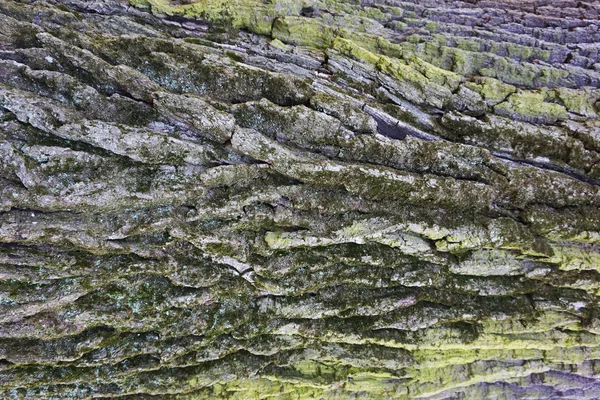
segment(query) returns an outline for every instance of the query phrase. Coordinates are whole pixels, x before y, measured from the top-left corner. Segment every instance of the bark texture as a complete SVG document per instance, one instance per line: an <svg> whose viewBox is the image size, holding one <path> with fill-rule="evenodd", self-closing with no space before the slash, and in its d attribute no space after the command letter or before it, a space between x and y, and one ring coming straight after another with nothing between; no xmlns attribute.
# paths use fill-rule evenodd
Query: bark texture
<svg viewBox="0 0 600 400"><path fill-rule="evenodd" d="M147 0L0 0L0 398L255 399L378 399L594 399L600 397L600 206L600 6L597 1L313 0L213 0L191 1Z"/></svg>

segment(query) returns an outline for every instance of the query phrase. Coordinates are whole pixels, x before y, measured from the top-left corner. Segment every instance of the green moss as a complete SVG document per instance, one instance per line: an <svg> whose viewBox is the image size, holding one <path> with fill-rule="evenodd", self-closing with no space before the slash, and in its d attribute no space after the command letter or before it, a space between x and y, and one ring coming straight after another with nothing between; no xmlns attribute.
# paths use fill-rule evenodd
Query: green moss
<svg viewBox="0 0 600 400"><path fill-rule="evenodd" d="M168 0L131 0L130 4L139 7L151 8L153 12L158 14L179 15L189 18L200 17L216 24L222 27L230 27L236 29L247 29L257 34L270 35L274 19L285 14L285 10L270 7L259 1L253 0L237 0L226 2L219 0L209 0L197 1L190 4L174 4Z"/></svg>
<svg viewBox="0 0 600 400"><path fill-rule="evenodd" d="M394 30L399 31L404 31L408 29L408 25L404 22L400 21L394 21L392 22Z"/></svg>
<svg viewBox="0 0 600 400"><path fill-rule="evenodd" d="M414 57L407 60L410 66L417 70L435 84L446 87L452 91L455 91L458 87L462 78L458 74L439 68L416 57Z"/></svg>
<svg viewBox="0 0 600 400"><path fill-rule="evenodd" d="M386 21L390 19L389 15L383 12L378 8L372 7L365 7L360 9L360 15L362 15L368 18L369 18L381 21Z"/></svg>
<svg viewBox="0 0 600 400"><path fill-rule="evenodd" d="M376 65L383 57L379 55L367 50L350 40L341 38L336 38L332 43L332 48L348 56L350 56L356 59L363 60L369 63Z"/></svg>
<svg viewBox="0 0 600 400"><path fill-rule="evenodd" d="M472 52L480 52L481 50L481 44L478 40L471 38L455 37L457 38L453 38L456 44L456 48L467 51Z"/></svg>
<svg viewBox="0 0 600 400"><path fill-rule="evenodd" d="M429 22L425 25L425 29L432 33L436 32L438 28L438 24L435 22Z"/></svg>
<svg viewBox="0 0 600 400"><path fill-rule="evenodd" d="M232 60L236 62L243 62L244 60L244 58L237 53L232 51L226 51L225 54L226 55Z"/></svg>
<svg viewBox="0 0 600 400"><path fill-rule="evenodd" d="M229 243L221 242L211 242L205 244L204 248L207 252L220 255L221 256L225 256L230 257L238 255L238 249Z"/></svg>
<svg viewBox="0 0 600 400"><path fill-rule="evenodd" d="M516 87L513 86L496 79L484 77L478 77L472 82L465 83L467 86L481 94L490 108L505 100L508 96L516 91Z"/></svg>
<svg viewBox="0 0 600 400"><path fill-rule="evenodd" d="M482 67L486 64L487 56L483 53L467 51L459 49L449 49L448 52L453 59L453 63L452 70L457 73L463 75L475 75L480 74L485 75Z"/></svg>
<svg viewBox="0 0 600 400"><path fill-rule="evenodd" d="M393 15L398 17L402 17L404 13L404 9L400 8L401 7L389 6L382 6L380 7L384 7L385 11Z"/></svg>
<svg viewBox="0 0 600 400"><path fill-rule="evenodd" d="M575 113L590 118L598 118L598 114L594 108L594 104L600 99L600 90L590 89L586 90L585 88L579 89L556 88L555 91L558 98L562 102L569 112Z"/></svg>
<svg viewBox="0 0 600 400"><path fill-rule="evenodd" d="M410 388L411 393L417 394L421 396L433 396L451 388L457 388L465 386L469 386L481 382L486 382L509 381L517 377L523 377L528 376L534 373L541 373L550 370L549 366L537 360L521 362L520 365L513 365L509 362L507 363L493 362L476 362L472 363L467 366L451 366L443 368L431 368L419 369L418 372L414 371L413 374L419 377L419 381L413 383Z"/></svg>
<svg viewBox="0 0 600 400"><path fill-rule="evenodd" d="M280 40L278 39L273 39L270 43L270 45L281 50L286 52L291 50L291 48L292 47L288 46Z"/></svg>
<svg viewBox="0 0 600 400"><path fill-rule="evenodd" d="M298 17L283 17L278 19L273 23L273 28L271 33L273 38L278 39L286 43L297 45L321 48L329 48L332 44L334 40L339 34L338 29L322 23L315 20Z"/></svg>
<svg viewBox="0 0 600 400"><path fill-rule="evenodd" d="M544 101L547 97L546 93L542 91L524 91L520 90L509 96L507 100L496 105L494 109L498 114L508 116L514 119L535 123L548 124L555 124L558 120L567 119L568 114L565 108L561 105Z"/></svg>
<svg viewBox="0 0 600 400"><path fill-rule="evenodd" d="M130 4L136 7L147 8L151 8L153 12L160 13L168 13L171 8L170 4L171 4L169 0L129 0Z"/></svg>
<svg viewBox="0 0 600 400"><path fill-rule="evenodd" d="M551 244L554 255L548 260L559 265L562 270L570 271L575 270L595 270L600 272L600 253L589 246L561 244Z"/></svg>
<svg viewBox="0 0 600 400"><path fill-rule="evenodd" d="M348 56L365 61L376 66L382 72L390 75L400 84L399 89L401 95L407 99L421 104L425 103L442 109L446 103L450 101L452 95L451 89L455 89L460 79L456 74L440 69L413 57L409 62L379 55L368 50L350 40L338 38L333 43L333 48Z"/></svg>

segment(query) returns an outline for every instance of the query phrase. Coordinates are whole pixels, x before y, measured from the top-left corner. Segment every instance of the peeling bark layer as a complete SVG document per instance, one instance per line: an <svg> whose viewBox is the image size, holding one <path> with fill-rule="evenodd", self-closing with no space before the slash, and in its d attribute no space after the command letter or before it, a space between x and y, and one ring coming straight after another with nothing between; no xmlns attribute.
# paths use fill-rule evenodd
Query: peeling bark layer
<svg viewBox="0 0 600 400"><path fill-rule="evenodd" d="M600 6L595 1L333 1L242 0L232 1L104 0L0 1L0 398L90 398L189 399L212 398L411 398L448 399L479 398L592 399L600 397L600 315L598 309L600 258Z"/></svg>

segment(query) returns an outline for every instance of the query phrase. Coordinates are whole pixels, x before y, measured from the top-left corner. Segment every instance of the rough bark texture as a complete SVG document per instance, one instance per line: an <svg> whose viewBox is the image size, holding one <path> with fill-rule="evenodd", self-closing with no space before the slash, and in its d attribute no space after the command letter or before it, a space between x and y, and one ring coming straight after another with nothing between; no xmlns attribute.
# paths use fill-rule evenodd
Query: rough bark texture
<svg viewBox="0 0 600 400"><path fill-rule="evenodd" d="M314 0L240 0L232 1L104 0L0 1L0 398L42 399L119 397L135 399L271 398L592 399L600 397L600 315L598 308L600 257L600 34L597 1Z"/></svg>

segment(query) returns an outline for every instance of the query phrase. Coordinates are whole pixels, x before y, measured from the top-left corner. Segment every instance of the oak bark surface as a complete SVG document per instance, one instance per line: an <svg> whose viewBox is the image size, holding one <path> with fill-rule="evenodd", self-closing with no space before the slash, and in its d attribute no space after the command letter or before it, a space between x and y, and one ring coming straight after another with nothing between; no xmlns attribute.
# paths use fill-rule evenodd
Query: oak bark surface
<svg viewBox="0 0 600 400"><path fill-rule="evenodd" d="M0 398L256 399L261 398L592 399L600 397L600 314L598 310L600 255L600 5L595 1L238 0L234 1L104 0L0 0Z"/></svg>

